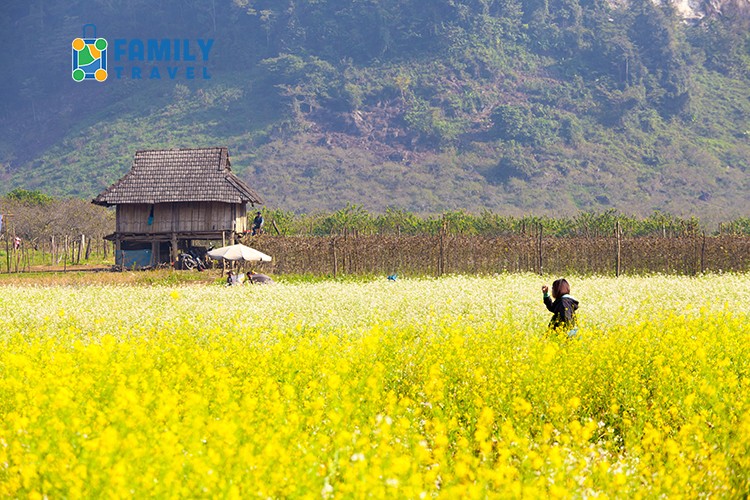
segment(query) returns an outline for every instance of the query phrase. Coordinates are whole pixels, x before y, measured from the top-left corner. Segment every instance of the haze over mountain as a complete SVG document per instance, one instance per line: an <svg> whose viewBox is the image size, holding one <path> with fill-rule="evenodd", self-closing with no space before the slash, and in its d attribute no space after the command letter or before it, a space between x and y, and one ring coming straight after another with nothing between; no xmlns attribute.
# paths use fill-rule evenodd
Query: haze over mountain
<svg viewBox="0 0 750 500"><path fill-rule="evenodd" d="M8 48L1 57L7 76L0 84L0 194L18 187L64 196L92 197L127 172L137 149L228 145L234 170L263 196L268 206L301 211L332 210L353 202L376 212L392 206L427 214L452 209L548 214L614 209L629 214L647 214L656 209L713 222L750 214L750 0L676 1L656 4L648 0L203 0L93 0L62 3L16 2L0 7L0 35ZM106 82L71 79L71 44L88 22L96 25L97 36L107 39L108 75Z"/></svg>

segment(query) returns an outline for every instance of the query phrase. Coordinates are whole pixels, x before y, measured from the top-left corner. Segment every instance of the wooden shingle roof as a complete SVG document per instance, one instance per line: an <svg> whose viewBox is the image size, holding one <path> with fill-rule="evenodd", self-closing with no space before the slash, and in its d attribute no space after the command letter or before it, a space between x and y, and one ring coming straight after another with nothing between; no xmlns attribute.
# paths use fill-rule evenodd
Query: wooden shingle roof
<svg viewBox="0 0 750 500"><path fill-rule="evenodd" d="M227 147L209 148L156 150L145 150L137 151L130 171L118 181L96 197L92 202L99 205L108 206L120 204L137 203L154 204L158 203L212 201L231 203L240 203L263 204L262 198L231 171Z"/></svg>

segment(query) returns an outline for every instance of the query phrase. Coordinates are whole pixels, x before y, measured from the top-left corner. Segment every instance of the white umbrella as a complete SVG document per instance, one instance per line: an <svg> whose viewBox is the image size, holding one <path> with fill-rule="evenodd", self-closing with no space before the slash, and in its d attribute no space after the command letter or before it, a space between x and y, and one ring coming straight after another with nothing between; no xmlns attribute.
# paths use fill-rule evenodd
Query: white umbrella
<svg viewBox="0 0 750 500"><path fill-rule="evenodd" d="M207 254L210 258L217 260L241 261L262 262L270 262L272 257L259 251L242 244L236 244L211 250Z"/></svg>

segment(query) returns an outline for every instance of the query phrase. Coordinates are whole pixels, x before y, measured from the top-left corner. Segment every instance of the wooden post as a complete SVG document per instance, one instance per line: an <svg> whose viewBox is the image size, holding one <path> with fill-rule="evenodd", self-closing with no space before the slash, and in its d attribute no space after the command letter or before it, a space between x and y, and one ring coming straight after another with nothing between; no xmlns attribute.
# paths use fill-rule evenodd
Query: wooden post
<svg viewBox="0 0 750 500"><path fill-rule="evenodd" d="M7 273L10 274L11 265L10 258L10 253L9 236L9 232L10 231L6 230L6 257L7 269Z"/></svg>
<svg viewBox="0 0 750 500"><path fill-rule="evenodd" d="M10 241L11 225L10 221L14 214L4 214L4 227L6 246L6 257L7 273L10 274L11 270L11 264Z"/></svg>
<svg viewBox="0 0 750 500"><path fill-rule="evenodd" d="M13 246L15 263L14 264L14 272L17 273L19 272L19 266L20 252L21 248L16 248L16 240L17 236L15 232L15 230L13 236L14 241Z"/></svg>
<svg viewBox="0 0 750 500"><path fill-rule="evenodd" d="M619 277L621 273L621 232L620 221L617 219L615 227L615 237L616 241L615 256L615 267L616 277Z"/></svg>
<svg viewBox="0 0 750 500"><path fill-rule="evenodd" d="M160 258L159 251L159 244L156 240L152 240L151 245L151 255L149 265L152 266L156 266L156 265Z"/></svg>
<svg viewBox="0 0 750 500"><path fill-rule="evenodd" d="M178 245L177 234L174 232L171 233L170 244L171 244L170 255L171 262L174 264L178 261L179 256L178 249Z"/></svg>
<svg viewBox="0 0 750 500"><path fill-rule="evenodd" d="M540 222L538 236L538 266L539 274L543 276L543 252L542 248L543 242L543 226Z"/></svg>
<svg viewBox="0 0 750 500"><path fill-rule="evenodd" d="M332 236L331 243L332 258L333 270L333 277L336 278L338 273L338 264L336 246L336 240L335 236Z"/></svg>
<svg viewBox="0 0 750 500"><path fill-rule="evenodd" d="M80 242L78 246L76 258L76 264L80 264L83 249L85 245L85 238L84 234L81 234L81 237Z"/></svg>
<svg viewBox="0 0 750 500"><path fill-rule="evenodd" d="M438 276L442 276L445 271L445 238L447 230L447 222L445 218L443 219L439 235L439 251L438 272Z"/></svg>
<svg viewBox="0 0 750 500"><path fill-rule="evenodd" d="M30 249L26 246L25 246L21 249L22 251L22 272L29 272L31 271L30 266Z"/></svg>
<svg viewBox="0 0 750 500"><path fill-rule="evenodd" d="M443 270L444 248L444 241L442 229L439 235L439 253L438 258L437 275L440 276L443 274Z"/></svg>
<svg viewBox="0 0 750 500"><path fill-rule="evenodd" d="M226 262L226 259L222 259L222 274L223 276L226 272L227 266ZM226 232L222 230L222 247L227 246L226 243Z"/></svg>
<svg viewBox="0 0 750 500"><path fill-rule="evenodd" d="M275 221L276 220L272 220L272 225L274 228L278 236L279 234L280 236L280 231Z"/></svg>

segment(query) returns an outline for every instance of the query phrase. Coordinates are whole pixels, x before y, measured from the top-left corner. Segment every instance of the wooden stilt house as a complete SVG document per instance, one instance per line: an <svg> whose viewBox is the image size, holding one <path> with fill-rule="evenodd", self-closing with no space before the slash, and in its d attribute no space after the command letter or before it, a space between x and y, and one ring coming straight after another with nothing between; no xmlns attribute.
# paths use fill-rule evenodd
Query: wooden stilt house
<svg viewBox="0 0 750 500"><path fill-rule="evenodd" d="M247 203L252 206L263 203L258 194L232 172L227 147L210 148L137 151L130 172L91 201L95 204L116 207L116 231L105 238L116 242L116 264L128 267L131 262L141 266L176 261L180 251L189 248L194 240L207 240L231 244L237 235L246 231Z"/></svg>

